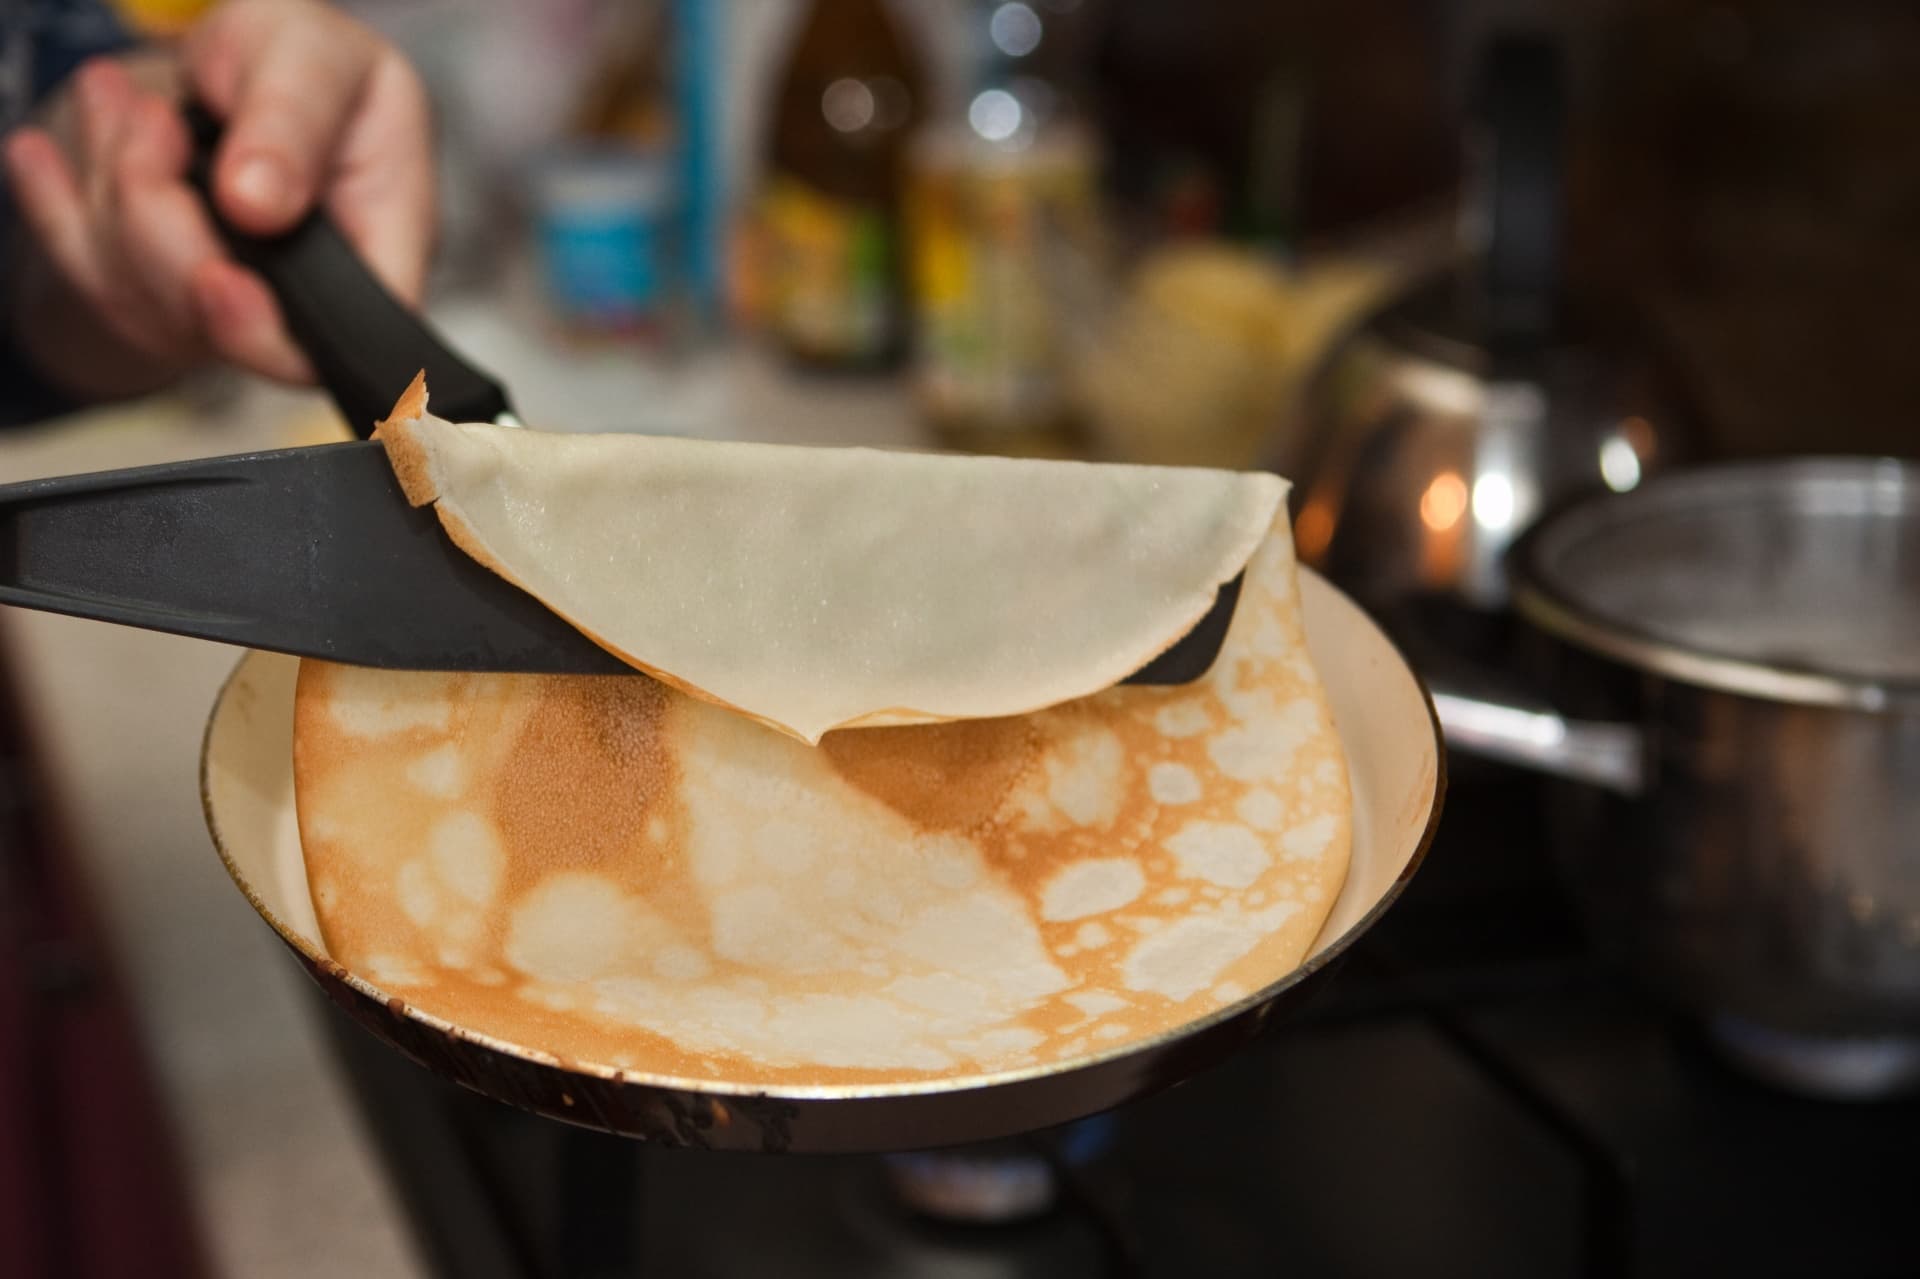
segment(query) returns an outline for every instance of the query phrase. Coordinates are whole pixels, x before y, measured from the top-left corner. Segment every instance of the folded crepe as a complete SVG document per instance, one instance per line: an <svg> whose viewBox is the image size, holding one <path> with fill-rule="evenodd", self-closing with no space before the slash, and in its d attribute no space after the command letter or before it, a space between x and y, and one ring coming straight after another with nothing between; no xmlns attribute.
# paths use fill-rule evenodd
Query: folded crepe
<svg viewBox="0 0 1920 1279"><path fill-rule="evenodd" d="M425 383L418 378L378 431L409 501L433 506L450 537L472 557L529 592L608 650L666 683L815 744L833 728L1003 717L1059 704L1115 685L1187 634L1284 513L1286 482L1271 474L698 441L625 435L560 435L440 420L428 414Z"/></svg>
<svg viewBox="0 0 1920 1279"><path fill-rule="evenodd" d="M600 449L585 442L437 426L418 416L392 435L428 474L449 529L609 642L671 678L398 673L303 662L298 684L294 752L298 819L315 909L331 955L392 997L523 1048L643 1075L766 1087L907 1081L1046 1065L1137 1042L1245 997L1299 965L1345 880L1352 820L1344 756L1304 642L1288 528L1262 486L1208 488L1226 514L1202 519L1196 489L1173 479L1060 485L1007 470L1005 486L973 483L892 459L842 463L888 476L870 485L797 453L792 498L755 462L703 462L698 445ZM1219 660L1203 680L1183 687L1105 687L1068 699L1093 678L1057 658L1102 659L1101 682L1125 672L1243 563L1247 579ZM1015 562L981 561L1012 593L954 576L913 592L893 565L860 580L890 597L878 608L818 575L906 541L972 537ZM954 716L1036 706L1029 714L829 732L813 747L795 737L900 708ZM1007 678L938 669L971 656L941 630L954 628L1015 669ZM975 616L1025 599L1082 615L1032 622L1028 649L1010 620ZM904 548L898 566L973 562L923 545ZM746 529L702 571L700 536L728 541L734 521ZM779 601L781 581L829 591L820 601ZM1265 511L1250 559L1236 551L1252 509ZM752 643L771 650L777 677L751 670ZM1124 642L1097 639L1090 618L1118 626ZM1155 603L1128 603L1129 584L1143 581ZM1057 528L1077 539L1072 555L1047 542ZM817 682L804 699L783 689L792 678ZM894 632L919 665L893 657ZM734 475L755 500L724 491Z"/></svg>

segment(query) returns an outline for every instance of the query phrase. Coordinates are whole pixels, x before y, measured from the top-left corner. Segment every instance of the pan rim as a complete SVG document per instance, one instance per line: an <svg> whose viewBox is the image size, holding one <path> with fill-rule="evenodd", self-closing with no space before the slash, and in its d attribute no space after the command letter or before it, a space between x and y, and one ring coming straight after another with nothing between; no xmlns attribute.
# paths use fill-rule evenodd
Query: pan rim
<svg viewBox="0 0 1920 1279"><path fill-rule="evenodd" d="M1271 1004L1339 959L1393 906L1424 862L1438 831L1447 791L1447 751L1439 717L1428 686L1395 642L1360 607L1313 569L1300 564L1297 575L1313 577L1341 603L1359 613L1401 665L1421 698L1434 751L1432 790L1422 828L1411 854L1388 887L1353 924L1325 947L1260 989L1197 1018L1146 1037L1067 1059L1002 1071L880 1083L819 1085L747 1084L662 1074L567 1058L459 1025L387 992L332 958L287 925L264 901L235 864L214 808L211 778L212 734L226 700L253 653L244 653L222 682L203 730L199 766L200 800L209 835L226 873L251 907L304 962L392 1012L441 1035L510 1058L615 1085L644 1087L692 1096L763 1099L792 1103L857 1102L948 1096L1057 1079L1157 1053Z"/></svg>

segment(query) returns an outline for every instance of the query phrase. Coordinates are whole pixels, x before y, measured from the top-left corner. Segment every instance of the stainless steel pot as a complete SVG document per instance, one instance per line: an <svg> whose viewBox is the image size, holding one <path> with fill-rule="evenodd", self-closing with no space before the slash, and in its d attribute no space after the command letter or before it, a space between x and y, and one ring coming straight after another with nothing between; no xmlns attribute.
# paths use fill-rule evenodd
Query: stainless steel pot
<svg viewBox="0 0 1920 1279"><path fill-rule="evenodd" d="M1829 1094L1877 1093L1920 1082L1920 465L1868 459L1752 463L1665 474L1630 494L1586 500L1548 517L1516 545L1510 566L1513 605L1539 643L1536 669L1552 709L1435 689L1450 748L1527 765L1571 780L1556 798L1557 844L1597 942L1639 967L1660 990L1707 1017L1720 1042L1747 1064L1785 1083Z"/></svg>

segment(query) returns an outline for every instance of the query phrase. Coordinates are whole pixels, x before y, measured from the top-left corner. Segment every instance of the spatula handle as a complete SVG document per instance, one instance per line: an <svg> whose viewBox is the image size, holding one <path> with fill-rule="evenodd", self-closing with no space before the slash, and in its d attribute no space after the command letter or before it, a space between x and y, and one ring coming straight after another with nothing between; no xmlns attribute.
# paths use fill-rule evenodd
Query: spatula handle
<svg viewBox="0 0 1920 1279"><path fill-rule="evenodd" d="M205 200L214 225L236 260L263 276L275 295L291 332L352 429L364 439L385 416L418 371L425 370L435 413L455 421L496 421L513 416L504 386L451 349L423 318L387 291L323 210L316 209L287 234L261 238L238 231L222 217L212 196L212 166L223 126L203 105L191 101L184 109L193 146L189 177Z"/></svg>

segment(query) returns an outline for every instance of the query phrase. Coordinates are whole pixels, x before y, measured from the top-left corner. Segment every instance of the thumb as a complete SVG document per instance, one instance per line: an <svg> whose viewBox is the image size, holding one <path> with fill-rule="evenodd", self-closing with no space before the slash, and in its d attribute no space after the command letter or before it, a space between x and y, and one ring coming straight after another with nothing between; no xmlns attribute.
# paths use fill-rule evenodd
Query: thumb
<svg viewBox="0 0 1920 1279"><path fill-rule="evenodd" d="M372 41L347 37L321 43L283 39L273 40L243 72L227 113L226 131L213 170L214 197L225 217L243 232L264 235L285 231L310 209L324 189L342 137L360 105L377 48Z"/></svg>

